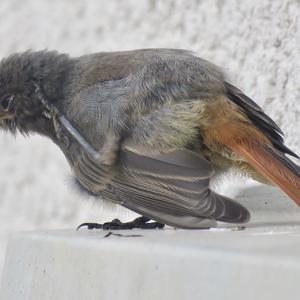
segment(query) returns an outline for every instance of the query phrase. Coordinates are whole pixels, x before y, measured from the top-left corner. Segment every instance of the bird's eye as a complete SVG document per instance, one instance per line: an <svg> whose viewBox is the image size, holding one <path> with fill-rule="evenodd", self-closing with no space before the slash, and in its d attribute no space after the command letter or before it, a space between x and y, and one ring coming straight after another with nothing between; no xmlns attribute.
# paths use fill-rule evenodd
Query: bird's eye
<svg viewBox="0 0 300 300"><path fill-rule="evenodd" d="M4 111L8 111L13 101L13 98L15 98L11 95L9 96L4 97L1 101L1 107Z"/></svg>

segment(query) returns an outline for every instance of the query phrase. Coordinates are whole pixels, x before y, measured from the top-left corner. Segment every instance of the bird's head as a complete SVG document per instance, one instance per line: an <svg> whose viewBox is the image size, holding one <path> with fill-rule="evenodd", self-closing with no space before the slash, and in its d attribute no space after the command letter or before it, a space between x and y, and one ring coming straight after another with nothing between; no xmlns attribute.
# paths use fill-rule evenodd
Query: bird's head
<svg viewBox="0 0 300 300"><path fill-rule="evenodd" d="M14 54L7 58L3 59L0 63L0 127L15 132L18 128L23 133L23 126L24 121L34 117L41 109L41 105L35 97L35 93L33 79L31 76L32 70L33 71L29 61L24 58L24 54Z"/></svg>
<svg viewBox="0 0 300 300"><path fill-rule="evenodd" d="M46 134L44 127L47 120L43 114L45 108L41 102L37 90L37 83L43 85L43 89L48 96L56 101L60 96L62 82L61 78L64 72L63 59L66 59L66 56L60 55L55 52L39 51L41 52L27 52L19 54L14 54L4 59L0 63L0 128L15 133L18 131L24 134L33 131Z"/></svg>

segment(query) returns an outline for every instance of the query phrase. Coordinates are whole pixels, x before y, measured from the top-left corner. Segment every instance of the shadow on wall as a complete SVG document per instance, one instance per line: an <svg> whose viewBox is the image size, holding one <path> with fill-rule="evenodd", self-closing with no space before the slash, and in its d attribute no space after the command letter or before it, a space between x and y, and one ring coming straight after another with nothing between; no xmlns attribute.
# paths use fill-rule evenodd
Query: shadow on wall
<svg viewBox="0 0 300 300"><path fill-rule="evenodd" d="M244 187L239 189L234 197L236 201L248 208L251 214L251 220L247 227L256 227L285 225L300 225L300 209L296 206L292 200L291 200L275 187L261 184L257 185Z"/></svg>

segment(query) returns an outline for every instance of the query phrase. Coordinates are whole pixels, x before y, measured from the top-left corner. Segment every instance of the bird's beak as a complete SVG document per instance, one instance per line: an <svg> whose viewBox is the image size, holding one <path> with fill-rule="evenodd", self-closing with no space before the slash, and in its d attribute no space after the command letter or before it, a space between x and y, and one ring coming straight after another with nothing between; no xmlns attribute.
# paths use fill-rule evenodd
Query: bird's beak
<svg viewBox="0 0 300 300"><path fill-rule="evenodd" d="M0 110L0 120L12 119L13 118L13 114L9 113L6 111L5 112Z"/></svg>
<svg viewBox="0 0 300 300"><path fill-rule="evenodd" d="M14 116L15 109L14 104L14 95L11 95L7 97L3 99L2 99L0 107L0 120L8 119L12 119Z"/></svg>

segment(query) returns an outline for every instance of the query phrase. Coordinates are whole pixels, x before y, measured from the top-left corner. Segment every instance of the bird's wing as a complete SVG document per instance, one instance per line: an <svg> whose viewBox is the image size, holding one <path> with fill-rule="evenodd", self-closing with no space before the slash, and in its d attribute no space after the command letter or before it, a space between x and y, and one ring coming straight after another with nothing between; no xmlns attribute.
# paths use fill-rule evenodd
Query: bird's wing
<svg viewBox="0 0 300 300"><path fill-rule="evenodd" d="M258 106L255 102L234 86L227 82L224 82L226 89L227 94L229 99L233 102L238 105L256 127L267 136L272 143L275 148L280 151L288 154L297 158L300 158L294 152L284 145L283 136L283 132L275 122L268 116L264 112L261 107Z"/></svg>
<svg viewBox="0 0 300 300"><path fill-rule="evenodd" d="M149 218L169 225L181 228L196 228L211 227L215 225L215 219L226 222L239 223L246 222L249 218L249 213L244 207L230 199L214 192L209 189L209 183L213 172L209 162L202 157L188 150L179 150L166 154L155 155L143 154L130 147L130 148L123 148L120 153L120 158L121 172L112 181L109 189L104 192L105 197Z"/></svg>

